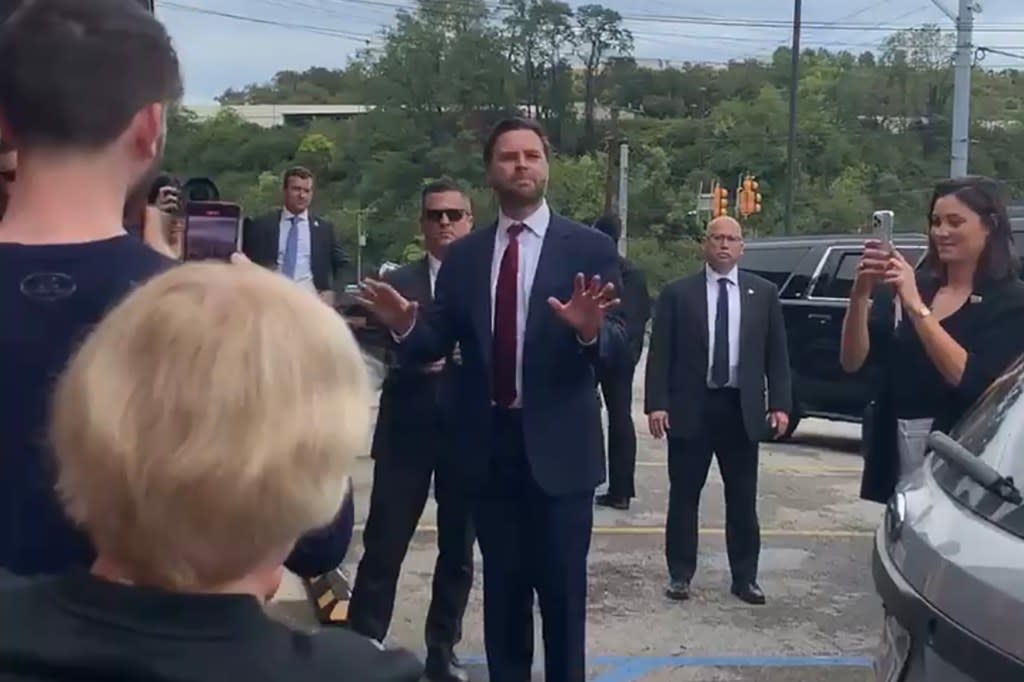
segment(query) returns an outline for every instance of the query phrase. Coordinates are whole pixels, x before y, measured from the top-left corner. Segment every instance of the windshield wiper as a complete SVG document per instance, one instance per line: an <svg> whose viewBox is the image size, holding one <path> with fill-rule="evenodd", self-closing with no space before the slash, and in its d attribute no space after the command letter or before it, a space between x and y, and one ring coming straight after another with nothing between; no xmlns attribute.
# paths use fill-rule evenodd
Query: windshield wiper
<svg viewBox="0 0 1024 682"><path fill-rule="evenodd" d="M946 434L939 432L932 432L927 439L928 445L940 458L951 466L959 470L990 492L1007 502L1018 505L1024 504L1024 497L1013 481L1012 477L1004 476Z"/></svg>

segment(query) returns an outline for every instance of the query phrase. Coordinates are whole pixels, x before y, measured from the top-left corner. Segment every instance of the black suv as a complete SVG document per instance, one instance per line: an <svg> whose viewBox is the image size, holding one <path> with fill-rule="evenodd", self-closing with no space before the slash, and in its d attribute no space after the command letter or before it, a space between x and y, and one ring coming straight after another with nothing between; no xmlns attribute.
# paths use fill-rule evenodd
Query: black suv
<svg viewBox="0 0 1024 682"><path fill-rule="evenodd" d="M793 377L794 409L787 436L792 434L802 417L818 417L846 421L860 421L870 396L871 382L870 369L855 376L846 375L839 363L839 351L842 325L858 261L861 256L866 235L803 235L799 236L756 239L747 242L739 267L769 280L778 286L784 315ZM923 257L927 247L927 236L918 233L898 234L894 238L893 243L909 262L916 263Z"/></svg>

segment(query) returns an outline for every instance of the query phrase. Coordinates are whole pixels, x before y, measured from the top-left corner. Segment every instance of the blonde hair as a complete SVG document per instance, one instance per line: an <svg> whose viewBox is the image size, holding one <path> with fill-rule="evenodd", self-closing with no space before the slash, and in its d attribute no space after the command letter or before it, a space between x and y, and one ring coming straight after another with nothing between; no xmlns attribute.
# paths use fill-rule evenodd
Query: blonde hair
<svg viewBox="0 0 1024 682"><path fill-rule="evenodd" d="M288 549L303 532L328 524L338 512L353 457L367 445L370 398L367 371L351 332L338 313L289 281L254 265L190 264L173 268L137 289L98 325L72 360L57 389L51 433L58 465L58 488L70 517L87 531L98 550L132 573L133 579L173 588L217 585L236 580Z"/></svg>

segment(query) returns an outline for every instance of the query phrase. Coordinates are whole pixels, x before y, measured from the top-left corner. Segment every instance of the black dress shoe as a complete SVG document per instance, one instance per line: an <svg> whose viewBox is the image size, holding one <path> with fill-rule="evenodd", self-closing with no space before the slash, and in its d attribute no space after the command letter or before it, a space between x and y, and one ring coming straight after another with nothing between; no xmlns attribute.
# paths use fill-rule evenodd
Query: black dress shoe
<svg viewBox="0 0 1024 682"><path fill-rule="evenodd" d="M689 599L690 593L690 585L688 581L676 580L671 580L666 588L665 593L666 597L675 601L684 601Z"/></svg>
<svg viewBox="0 0 1024 682"><path fill-rule="evenodd" d="M731 590L733 595L745 602L752 605L764 605L767 601L764 593L755 581L750 583L739 585L733 585Z"/></svg>
<svg viewBox="0 0 1024 682"><path fill-rule="evenodd" d="M425 679L431 682L469 682L469 675L461 666L458 659L452 651L439 648L430 648L428 652L425 665Z"/></svg>
<svg viewBox="0 0 1024 682"><path fill-rule="evenodd" d="M597 506L612 508L618 510L627 511L630 507L630 499L625 497L615 497L608 494L602 494L597 496L595 501Z"/></svg>

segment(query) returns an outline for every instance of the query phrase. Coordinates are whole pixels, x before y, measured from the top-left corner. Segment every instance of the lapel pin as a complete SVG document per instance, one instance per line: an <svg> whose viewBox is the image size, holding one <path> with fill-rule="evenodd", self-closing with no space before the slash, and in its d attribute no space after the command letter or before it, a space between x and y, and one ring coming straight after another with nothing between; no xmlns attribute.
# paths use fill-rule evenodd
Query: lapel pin
<svg viewBox="0 0 1024 682"><path fill-rule="evenodd" d="M752 289L748 289L747 292L748 295L752 295L754 294L754 290Z"/></svg>

